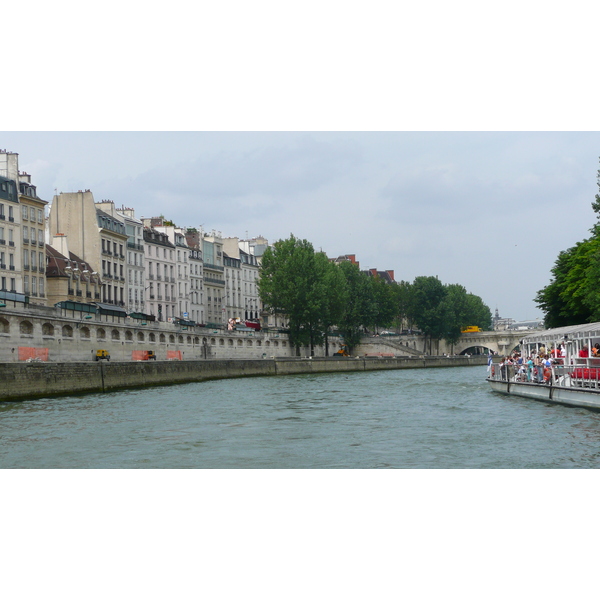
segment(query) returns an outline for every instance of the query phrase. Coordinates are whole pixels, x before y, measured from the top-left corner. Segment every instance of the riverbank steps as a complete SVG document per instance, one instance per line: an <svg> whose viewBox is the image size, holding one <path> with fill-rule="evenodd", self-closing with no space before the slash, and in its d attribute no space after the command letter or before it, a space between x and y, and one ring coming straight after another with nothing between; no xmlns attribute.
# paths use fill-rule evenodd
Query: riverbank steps
<svg viewBox="0 0 600 600"><path fill-rule="evenodd" d="M485 356L464 356L442 357L395 357L319 358L284 358L247 360L154 361L132 362L79 362L57 363L38 362L0 363L0 401L11 401L83 393L98 393L130 388L167 385L218 379L259 376L275 376L280 375L425 368L438 368L464 366L478 366L486 364L487 360Z"/></svg>

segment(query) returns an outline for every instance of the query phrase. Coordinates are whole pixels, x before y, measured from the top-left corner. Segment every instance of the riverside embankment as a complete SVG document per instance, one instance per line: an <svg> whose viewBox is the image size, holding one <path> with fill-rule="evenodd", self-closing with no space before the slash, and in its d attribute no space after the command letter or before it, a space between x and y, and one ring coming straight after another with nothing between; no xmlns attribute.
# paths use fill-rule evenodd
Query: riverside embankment
<svg viewBox="0 0 600 600"><path fill-rule="evenodd" d="M311 359L285 358L246 360L155 361L149 362L80 362L58 363L36 362L0 363L0 401L5 401L83 393L98 393L130 388L177 384L215 379L261 376L270 376L312 373L323 373L471 366L486 364L486 356L456 356L452 357L399 357L315 358Z"/></svg>

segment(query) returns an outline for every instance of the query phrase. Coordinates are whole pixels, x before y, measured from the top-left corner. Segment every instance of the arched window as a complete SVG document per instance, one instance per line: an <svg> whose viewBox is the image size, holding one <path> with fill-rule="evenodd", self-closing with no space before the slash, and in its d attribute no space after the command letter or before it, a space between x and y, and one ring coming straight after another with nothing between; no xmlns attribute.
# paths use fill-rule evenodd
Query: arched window
<svg viewBox="0 0 600 600"><path fill-rule="evenodd" d="M20 324L20 333L23 335L32 335L33 333L33 325L28 321L21 321Z"/></svg>
<svg viewBox="0 0 600 600"><path fill-rule="evenodd" d="M126 330L125 333L125 341L133 341L133 335L131 331L130 330Z"/></svg>
<svg viewBox="0 0 600 600"><path fill-rule="evenodd" d="M106 338L106 332L103 328L99 328L97 331L96 336L98 340L105 340Z"/></svg>
<svg viewBox="0 0 600 600"><path fill-rule="evenodd" d="M0 333L9 334L10 332L10 325L8 321L9 320L3 319L5 318L0 318Z"/></svg>
<svg viewBox="0 0 600 600"><path fill-rule="evenodd" d="M90 329L87 327L82 327L80 330L80 338L83 339L90 339Z"/></svg>
<svg viewBox="0 0 600 600"><path fill-rule="evenodd" d="M111 339L114 340L120 340L120 335L118 330L117 329L113 329L111 333Z"/></svg>
<svg viewBox="0 0 600 600"><path fill-rule="evenodd" d="M54 326L50 323L44 323L42 327L42 335L45 336L54 336Z"/></svg>
<svg viewBox="0 0 600 600"><path fill-rule="evenodd" d="M62 328L62 337L65 338L72 338L73 336L73 328L69 325L64 325Z"/></svg>

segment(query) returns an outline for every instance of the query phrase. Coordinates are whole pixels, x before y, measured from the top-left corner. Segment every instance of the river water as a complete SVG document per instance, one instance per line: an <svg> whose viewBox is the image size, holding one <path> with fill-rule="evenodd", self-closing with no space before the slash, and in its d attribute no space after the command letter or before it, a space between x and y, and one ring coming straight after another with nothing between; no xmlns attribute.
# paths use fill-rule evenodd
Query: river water
<svg viewBox="0 0 600 600"><path fill-rule="evenodd" d="M231 379L101 394L0 403L0 468L36 468L219 469L234 468L367 469L388 468L451 469L596 468L600 466L600 413L499 395L491 392L485 380L486 367L449 368Z"/></svg>

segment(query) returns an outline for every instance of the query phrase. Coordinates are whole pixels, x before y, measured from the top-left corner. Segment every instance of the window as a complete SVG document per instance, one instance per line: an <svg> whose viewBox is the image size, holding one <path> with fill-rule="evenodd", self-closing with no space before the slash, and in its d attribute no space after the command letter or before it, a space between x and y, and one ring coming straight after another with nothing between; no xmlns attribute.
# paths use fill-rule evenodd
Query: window
<svg viewBox="0 0 600 600"><path fill-rule="evenodd" d="M23 226L23 240L24 242L28 242L29 240L29 229L27 226Z"/></svg>
<svg viewBox="0 0 600 600"><path fill-rule="evenodd" d="M23 279L24 288L24 292L25 294L29 294L29 276L24 276Z"/></svg>
<svg viewBox="0 0 600 600"><path fill-rule="evenodd" d="M38 219L38 223L40 223L40 224L44 222L43 213L44 212L40 209L37 210Z"/></svg>
<svg viewBox="0 0 600 600"><path fill-rule="evenodd" d="M29 250L23 250L23 265L25 269L29 269ZM35 258L35 252L32 252L32 253Z"/></svg>
<svg viewBox="0 0 600 600"><path fill-rule="evenodd" d="M44 280L45 279L41 278L39 280L39 295L40 297L44 297Z"/></svg>
<svg viewBox="0 0 600 600"><path fill-rule="evenodd" d="M44 272L45 268L44 261L44 254L43 252L39 252L38 257L38 268L40 272Z"/></svg>
<svg viewBox="0 0 600 600"><path fill-rule="evenodd" d="M32 207L30 209L30 220L33 222L35 222L36 218L36 209Z"/></svg>
<svg viewBox="0 0 600 600"><path fill-rule="evenodd" d="M28 218L28 207L24 205L22 207L22 219L27 220Z"/></svg>
<svg viewBox="0 0 600 600"><path fill-rule="evenodd" d="M37 296L37 279L36 277L32 277L31 284L31 291L33 296Z"/></svg>
<svg viewBox="0 0 600 600"><path fill-rule="evenodd" d="M44 230L40 229L38 231L38 243L41 247L43 245L44 241Z"/></svg>

